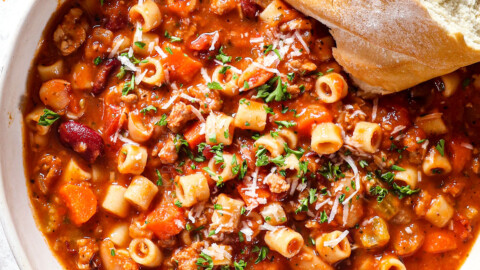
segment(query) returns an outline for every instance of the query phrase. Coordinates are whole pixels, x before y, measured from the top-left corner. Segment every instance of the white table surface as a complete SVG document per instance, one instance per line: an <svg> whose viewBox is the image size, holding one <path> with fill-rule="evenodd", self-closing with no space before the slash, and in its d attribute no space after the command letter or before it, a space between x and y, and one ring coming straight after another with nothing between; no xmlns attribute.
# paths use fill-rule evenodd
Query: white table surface
<svg viewBox="0 0 480 270"><path fill-rule="evenodd" d="M20 23L20 19L17 15L25 9L24 6L23 0L0 0L0 72L3 71L6 59L6 48L12 45L12 34ZM3 229L0 224L0 270L19 270L8 244ZM39 1L53 1L51 0L36 0Z"/></svg>

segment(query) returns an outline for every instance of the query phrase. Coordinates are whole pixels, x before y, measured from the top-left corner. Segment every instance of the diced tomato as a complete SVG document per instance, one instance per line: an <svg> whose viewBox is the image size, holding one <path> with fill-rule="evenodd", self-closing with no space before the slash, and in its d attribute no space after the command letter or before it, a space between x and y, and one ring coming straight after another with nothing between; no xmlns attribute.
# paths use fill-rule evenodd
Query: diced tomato
<svg viewBox="0 0 480 270"><path fill-rule="evenodd" d="M211 46L213 41L214 35L213 33L203 33L194 40L189 44L189 48L193 50L200 51L204 51L209 50L209 49Z"/></svg>
<svg viewBox="0 0 480 270"><path fill-rule="evenodd" d="M456 175L458 176L453 176L448 178L445 182L444 186L442 187L442 191L446 193L448 193L454 197L456 197L460 195L463 191L465 187L468 180L468 178L462 175Z"/></svg>
<svg viewBox="0 0 480 270"><path fill-rule="evenodd" d="M427 231L424 242L423 247L423 251L430 253L441 253L456 249L457 247L457 241L453 232L447 230L439 229L434 229L430 231Z"/></svg>
<svg viewBox="0 0 480 270"><path fill-rule="evenodd" d="M172 236L176 235L181 232L186 223L183 209L176 206L172 204L162 204L147 216L146 220L147 228L154 232L156 236L160 239L166 239Z"/></svg>
<svg viewBox="0 0 480 270"><path fill-rule="evenodd" d="M388 103L390 104L385 104L379 108L379 115L384 115L381 119L382 123L384 123L390 125L394 128L398 126L403 126L408 127L412 124L410 119L408 110L404 107L395 103Z"/></svg>
<svg viewBox="0 0 480 270"><path fill-rule="evenodd" d="M256 193L258 197L255 198L250 196L246 194L247 190L244 189L248 186L242 183L237 186L237 190L241 196L247 206L247 207L254 206L258 205L258 199L264 199L268 200L270 198L271 194L267 187L260 187L256 189Z"/></svg>
<svg viewBox="0 0 480 270"><path fill-rule="evenodd" d="M190 12L194 10L196 1L186 0L168 0L167 6L170 11L182 17L187 17Z"/></svg>
<svg viewBox="0 0 480 270"><path fill-rule="evenodd" d="M189 82L198 72L202 68L202 63L192 58L187 55L178 47L171 45L165 45L162 49L168 53L166 53L167 57L163 59L165 65L169 71L169 75L171 80L180 80L184 82Z"/></svg>
<svg viewBox="0 0 480 270"><path fill-rule="evenodd" d="M415 127L408 129L407 131L404 138L403 139L403 145L408 148L405 149L410 152L414 152L421 148L422 144L423 143L418 143L420 142L425 139L426 139L426 134L421 128Z"/></svg>
<svg viewBox="0 0 480 270"><path fill-rule="evenodd" d="M60 196L64 201L69 211L69 216L71 220L75 225L79 226L84 223L88 221L96 212L97 206L97 199L91 188L87 186L79 186L71 184L68 184L60 188L59 192Z"/></svg>
<svg viewBox="0 0 480 270"><path fill-rule="evenodd" d="M458 239L459 238L463 241L464 241L471 238L472 236L472 228L468 219L462 215L457 213L453 218L453 230Z"/></svg>
<svg viewBox="0 0 480 270"><path fill-rule="evenodd" d="M200 122L196 122L196 123L189 127L184 134L184 136L187 141L188 142L191 149L196 149L197 145L205 141L205 134L200 131L202 131L202 127L203 125L203 129L205 124Z"/></svg>
<svg viewBox="0 0 480 270"><path fill-rule="evenodd" d="M448 140L447 149L450 156L450 159L452 163L452 171L455 173L460 173L463 169L467 163L467 162L471 160L472 156L472 150L468 148L471 142L465 137L460 135L456 135L450 140Z"/></svg>
<svg viewBox="0 0 480 270"><path fill-rule="evenodd" d="M321 123L327 122L331 122L333 119L330 113L327 108L321 105L310 105L305 108L305 112L297 119L297 128L298 132L304 135L310 135L314 125Z"/></svg>
<svg viewBox="0 0 480 270"><path fill-rule="evenodd" d="M111 141L111 137L114 136L120 127L121 109L118 107L110 105L111 106L106 106L104 117L104 131L103 133L105 142L106 141Z"/></svg>

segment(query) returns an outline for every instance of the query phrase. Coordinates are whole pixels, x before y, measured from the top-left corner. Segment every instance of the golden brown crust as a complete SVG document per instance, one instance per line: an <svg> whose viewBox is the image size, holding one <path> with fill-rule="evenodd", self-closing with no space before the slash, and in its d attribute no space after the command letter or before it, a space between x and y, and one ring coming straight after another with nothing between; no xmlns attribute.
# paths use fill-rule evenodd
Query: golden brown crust
<svg viewBox="0 0 480 270"><path fill-rule="evenodd" d="M337 47L333 52L335 58L353 77L355 82L367 92L384 94L398 91L408 88L430 79L453 71L459 68L480 61L480 50L467 46L462 33L450 33L432 17L430 12L421 4L422 0L394 0L390 1L372 0L287 0L290 4L304 13L320 21L330 27L332 35L336 41Z"/></svg>

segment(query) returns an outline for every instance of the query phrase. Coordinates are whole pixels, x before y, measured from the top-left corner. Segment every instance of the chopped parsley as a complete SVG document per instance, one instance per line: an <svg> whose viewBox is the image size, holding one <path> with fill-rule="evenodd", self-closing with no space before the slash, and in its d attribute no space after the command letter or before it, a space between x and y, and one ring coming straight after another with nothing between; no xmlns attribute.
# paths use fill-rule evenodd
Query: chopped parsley
<svg viewBox="0 0 480 270"><path fill-rule="evenodd" d="M43 110L44 114L39 118L38 125L45 126L49 126L51 125L59 119L60 119L60 115L48 109L45 109Z"/></svg>
<svg viewBox="0 0 480 270"><path fill-rule="evenodd" d="M385 197L388 193L388 190L377 185L378 186L372 186L369 191L372 196L376 196L377 198L377 202L382 202Z"/></svg>
<svg viewBox="0 0 480 270"><path fill-rule="evenodd" d="M295 73L291 72L292 73L288 73L287 76L287 80L291 82L291 80L292 82L295 76Z"/></svg>
<svg viewBox="0 0 480 270"><path fill-rule="evenodd" d="M146 45L146 43L138 41L137 41L133 43L135 44L134 45L142 49L144 49L144 48Z"/></svg>
<svg viewBox="0 0 480 270"><path fill-rule="evenodd" d="M285 165L285 157L281 155L278 156L272 159L270 159L270 162L274 163L275 165L280 166L280 167Z"/></svg>
<svg viewBox="0 0 480 270"><path fill-rule="evenodd" d="M246 160L243 160L242 165L240 167L239 179L243 179L245 176L248 168Z"/></svg>
<svg viewBox="0 0 480 270"><path fill-rule="evenodd" d="M342 178L345 176L338 165L334 165L329 161L327 166L323 166L320 172L320 174L324 176L326 178L331 181L336 181L340 178Z"/></svg>
<svg viewBox="0 0 480 270"><path fill-rule="evenodd" d="M284 143L284 149L287 154L287 155L292 154L294 154L299 160L302 157L305 151L305 150L301 148L297 148L300 150L294 150L290 148L289 147L287 143Z"/></svg>
<svg viewBox="0 0 480 270"><path fill-rule="evenodd" d="M272 108L269 107L265 105L263 106L265 110L267 113L268 114L274 115L275 114Z"/></svg>
<svg viewBox="0 0 480 270"><path fill-rule="evenodd" d="M101 62L102 64L102 58L99 56L94 59L94 63L97 67Z"/></svg>
<svg viewBox="0 0 480 270"><path fill-rule="evenodd" d="M219 54L216 55L216 59L220 61L224 64L231 62L232 58L232 56L227 56L223 51L224 47L222 45L219 50Z"/></svg>
<svg viewBox="0 0 480 270"><path fill-rule="evenodd" d="M265 166L269 164L269 159L267 155L266 156L267 151L268 150L263 147L259 147L257 150L255 157L256 157L256 161L255 165L258 167Z"/></svg>
<svg viewBox="0 0 480 270"><path fill-rule="evenodd" d="M124 96L128 95L130 91L134 90L135 86L135 75L132 75L132 77L130 81L125 83L122 89L122 96Z"/></svg>
<svg viewBox="0 0 480 270"><path fill-rule="evenodd" d="M167 120L167 115L165 114L163 114L160 120L155 123L155 125L160 126L166 126L168 124L166 118Z"/></svg>
<svg viewBox="0 0 480 270"><path fill-rule="evenodd" d="M405 171L405 169L401 167L396 165L392 165L391 169L395 171Z"/></svg>
<svg viewBox="0 0 480 270"><path fill-rule="evenodd" d="M247 80L245 80L243 86L244 89L249 89L250 88L249 84Z"/></svg>
<svg viewBox="0 0 480 270"><path fill-rule="evenodd" d="M308 204L309 200L308 198L304 198L300 200L300 204L298 208L295 210L295 214L297 214L301 212L306 212L310 209L308 209Z"/></svg>
<svg viewBox="0 0 480 270"><path fill-rule="evenodd" d="M258 249L258 246L255 250L255 248L251 251L255 252L258 251L259 253L257 258L255 262L255 264L257 264L266 259L267 255L269 252L269 248L267 247L262 247Z"/></svg>
<svg viewBox="0 0 480 270"><path fill-rule="evenodd" d="M218 90L223 90L222 85L221 87L220 83L216 82L209 82L208 84L207 82L207 86L209 89Z"/></svg>
<svg viewBox="0 0 480 270"><path fill-rule="evenodd" d="M163 178L159 170L157 168L156 170L157 180L156 184L158 185L156 186L163 186Z"/></svg>
<svg viewBox="0 0 480 270"><path fill-rule="evenodd" d="M368 162L364 160L360 160L359 163L360 167L363 168L367 167L368 166Z"/></svg>
<svg viewBox="0 0 480 270"><path fill-rule="evenodd" d="M167 31L166 30L164 36L170 40L170 42L179 42L183 40L180 38L175 36L171 36L169 32Z"/></svg>
<svg viewBox="0 0 480 270"><path fill-rule="evenodd" d="M182 203L178 200L176 200L174 204L176 204L174 205L180 208L182 208Z"/></svg>
<svg viewBox="0 0 480 270"><path fill-rule="evenodd" d="M273 101L281 101L289 99L291 96L287 91L287 84L282 83L281 78L278 76L271 79L265 84L257 88L257 93L256 97L259 98L263 98L267 103ZM273 86L276 83L275 89Z"/></svg>
<svg viewBox="0 0 480 270"><path fill-rule="evenodd" d="M318 198L316 194L317 189L311 189L313 188L309 189L309 204L312 204L316 202Z"/></svg>
<svg viewBox="0 0 480 270"><path fill-rule="evenodd" d="M412 195L419 192L420 190L421 189L416 189L412 190L409 185L404 186L400 186L395 183L394 182L392 186L394 190L394 191L400 199L404 198L406 196Z"/></svg>
<svg viewBox="0 0 480 270"><path fill-rule="evenodd" d="M239 260L237 263L235 260L234 265L234 270L244 270L247 266L247 262L243 261L244 260Z"/></svg>
<svg viewBox="0 0 480 270"><path fill-rule="evenodd" d="M320 223L324 223L328 221L328 217L325 210L321 212L320 219Z"/></svg>
<svg viewBox="0 0 480 270"><path fill-rule="evenodd" d="M282 127L289 128L297 125L296 122L290 121L274 121L274 123L278 125L281 129Z"/></svg>
<svg viewBox="0 0 480 270"><path fill-rule="evenodd" d="M208 255L203 252L201 252L200 257L197 259L196 264L199 267L201 267L206 270L212 270L214 266L213 260L211 256Z"/></svg>
<svg viewBox="0 0 480 270"><path fill-rule="evenodd" d="M437 149L437 150L441 155L443 157L445 153L444 151L445 147L445 141L444 139L440 139L437 144L435 148Z"/></svg>
<svg viewBox="0 0 480 270"><path fill-rule="evenodd" d="M126 71L125 73L125 67L122 65L120 68L119 72L116 74L116 77L119 79L123 79L125 75Z"/></svg>
<svg viewBox="0 0 480 270"><path fill-rule="evenodd" d="M232 67L228 66L222 66L220 70L219 71L220 74L226 74L226 71L230 69Z"/></svg>
<svg viewBox="0 0 480 270"><path fill-rule="evenodd" d="M145 116L146 114L147 113L151 111L154 111L155 113L157 112L157 108L155 106L151 105L148 106L140 110L140 112L144 114Z"/></svg>

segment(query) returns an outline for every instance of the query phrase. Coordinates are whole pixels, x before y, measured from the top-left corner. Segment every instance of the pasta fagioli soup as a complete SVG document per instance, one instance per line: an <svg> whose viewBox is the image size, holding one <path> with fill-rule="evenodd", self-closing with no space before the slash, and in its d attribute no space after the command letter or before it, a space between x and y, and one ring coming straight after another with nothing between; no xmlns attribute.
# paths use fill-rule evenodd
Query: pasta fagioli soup
<svg viewBox="0 0 480 270"><path fill-rule="evenodd" d="M303 15L280 0L69 0L60 6L47 27L30 71L27 106L24 113L27 184L38 225L55 255L66 269L222 269L246 270L347 269L459 269L478 235L480 178L479 134L480 130L480 68L476 64L394 95L365 98L331 56L335 44L326 27Z"/></svg>

